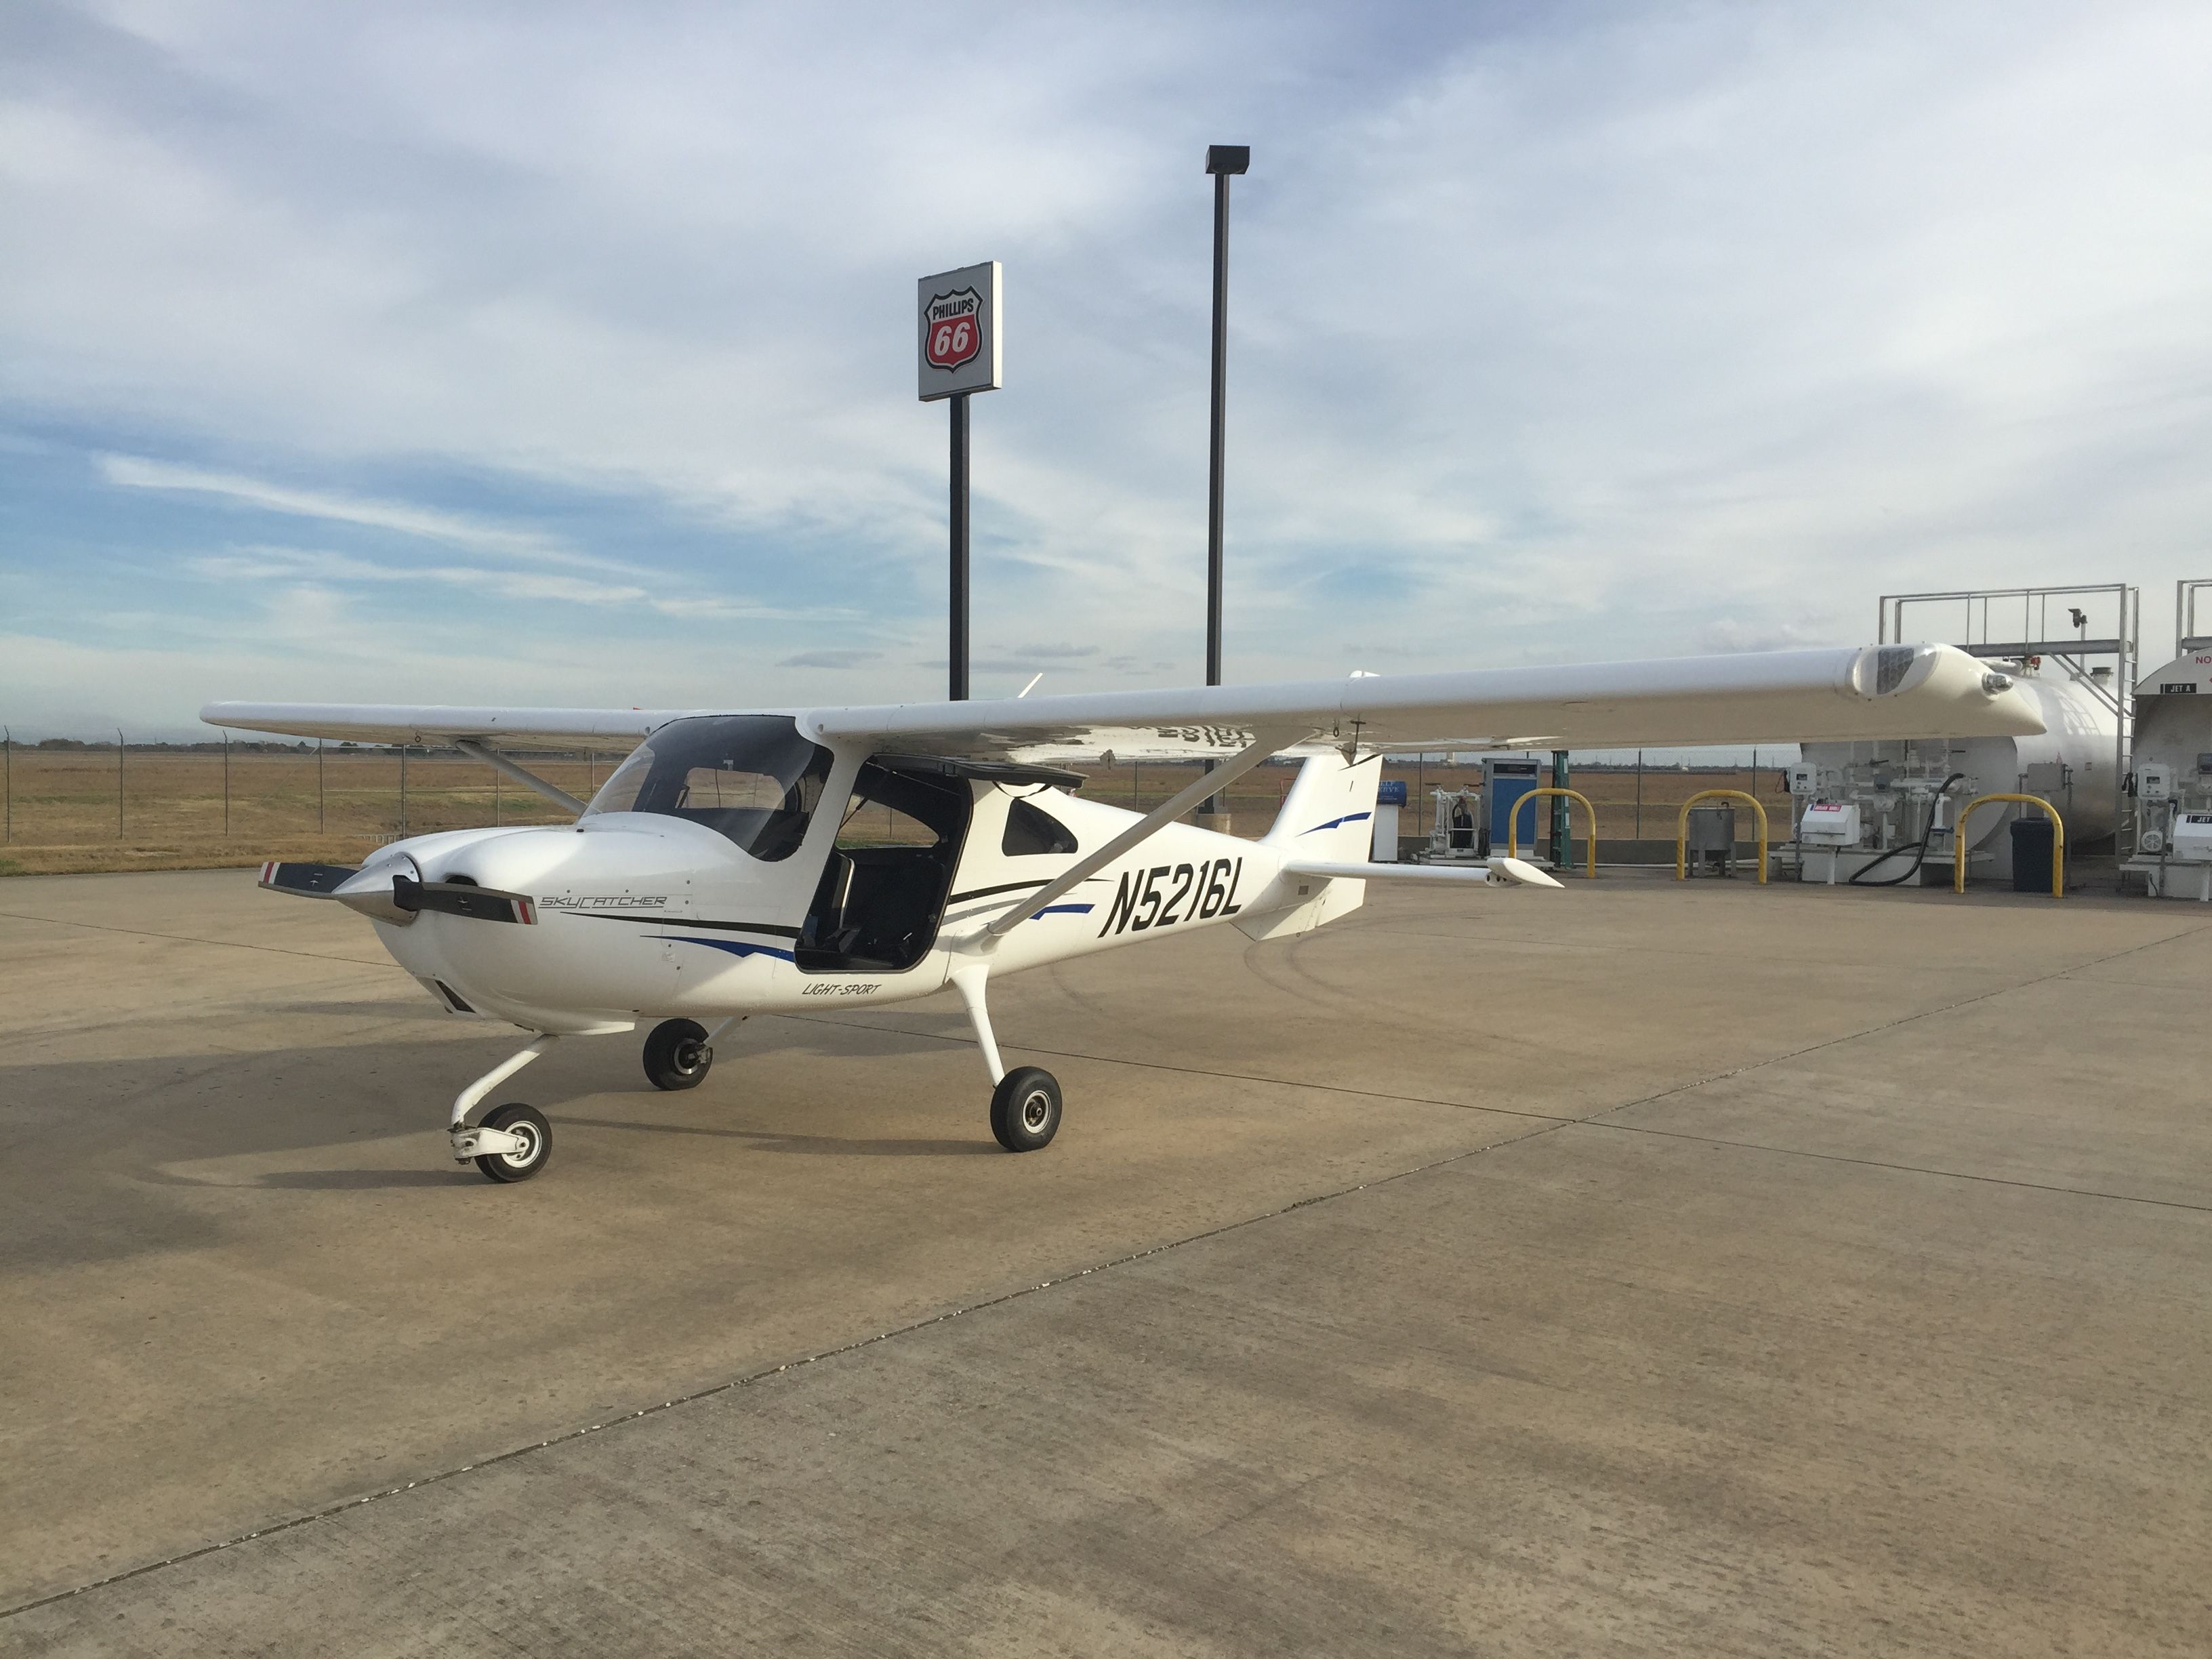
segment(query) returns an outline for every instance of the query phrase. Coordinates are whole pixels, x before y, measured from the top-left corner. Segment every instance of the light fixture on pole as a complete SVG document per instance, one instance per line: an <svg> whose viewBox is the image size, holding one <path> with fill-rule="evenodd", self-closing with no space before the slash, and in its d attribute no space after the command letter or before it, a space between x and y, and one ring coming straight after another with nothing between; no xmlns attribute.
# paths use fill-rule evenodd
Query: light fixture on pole
<svg viewBox="0 0 2212 1659"><path fill-rule="evenodd" d="M972 392L996 389L1000 384L1000 265L994 261L921 278L918 284L918 395L922 401L950 399L950 698L957 701L969 697L969 429L968 400Z"/></svg>
<svg viewBox="0 0 2212 1659"><path fill-rule="evenodd" d="M1208 545L1206 684L1210 686L1222 684L1223 540L1224 453L1227 276L1230 179L1249 170L1249 146L1212 145L1206 151L1206 171L1214 179L1214 208L1208 509ZM1224 830L1220 796L1208 798L1200 811L1215 828Z"/></svg>

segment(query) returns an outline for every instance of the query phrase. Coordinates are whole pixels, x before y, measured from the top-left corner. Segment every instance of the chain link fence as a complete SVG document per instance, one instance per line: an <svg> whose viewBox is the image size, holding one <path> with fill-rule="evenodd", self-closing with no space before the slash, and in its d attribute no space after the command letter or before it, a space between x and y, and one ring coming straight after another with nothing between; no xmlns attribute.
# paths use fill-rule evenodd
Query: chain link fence
<svg viewBox="0 0 2212 1659"><path fill-rule="evenodd" d="M53 739L27 744L0 731L0 874L248 866L275 856L356 863L376 846L403 836L496 824L555 824L569 821L564 811L478 762L448 750L234 740L182 745ZM1778 767L1675 768L1632 764L1574 769L1574 783L1597 806L1601 860L1672 845L1677 808L1695 790L1716 787L1753 789L1786 824L1789 802ZM1408 786L1400 831L1407 851L1428 835L1436 790L1455 791L1480 784L1480 768L1442 757L1388 760L1383 774ZM1127 763L1086 768L1085 797L1140 811L1159 804L1194 779L1190 764ZM1296 771L1293 764L1269 764L1246 775L1227 790L1224 804L1238 834L1256 836L1272 823ZM587 800L628 751L611 750L524 757L530 769L568 793ZM1549 813L1524 826L1529 842L1541 847L1549 830Z"/></svg>

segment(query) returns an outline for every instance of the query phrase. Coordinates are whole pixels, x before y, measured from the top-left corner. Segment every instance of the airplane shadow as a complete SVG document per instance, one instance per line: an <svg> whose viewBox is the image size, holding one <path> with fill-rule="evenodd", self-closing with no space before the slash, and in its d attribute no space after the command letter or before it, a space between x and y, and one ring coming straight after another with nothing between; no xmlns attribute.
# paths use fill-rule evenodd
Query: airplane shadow
<svg viewBox="0 0 2212 1659"><path fill-rule="evenodd" d="M157 1040L63 1060L0 1060L0 1257L60 1264L127 1258L222 1237L228 1224L188 1194L228 1190L234 1194L475 1192L487 1183L475 1169L448 1161L438 1134L455 1091L519 1046L519 1034L489 1030L419 1042L407 1024L372 1042L318 1042L316 1021L338 1015L406 1018L404 1006L339 1000L314 1013L288 1008L309 1040L296 1046L167 1053ZM879 1133L892 1125L842 1091L823 1100L836 1066L947 1054L945 1042L886 1027L767 1018L724 1041L718 1073L698 1096L657 1109L637 1061L640 1038L580 1041L548 1058L516 1093L541 1105L556 1127L709 1136L729 1151L864 1158L989 1156L998 1151L981 1120L979 1080L956 1065L945 1071L943 1133L904 1115L920 1101L895 1103L911 1139ZM408 1168L360 1143L395 1136L417 1137L426 1161ZM773 1060L781 1066L773 1087L747 1086L747 1067ZM592 1096L629 1097L647 1119L624 1121L614 1101ZM595 1114L571 1117L564 1102ZM346 1167L365 1154L376 1167Z"/></svg>
<svg viewBox="0 0 2212 1659"><path fill-rule="evenodd" d="M748 1142L757 1150L770 1152L876 1157L959 1157L997 1153L1000 1150L994 1143L979 1138L972 1140L847 1139L764 1129L665 1123L574 1116L554 1116L556 1127L563 1123L615 1130L735 1139Z"/></svg>
<svg viewBox="0 0 2212 1659"><path fill-rule="evenodd" d="M471 1184L483 1184L473 1166L453 1164L445 1170L308 1170L266 1172L238 1185L258 1188L311 1190L345 1190L445 1187L466 1178Z"/></svg>

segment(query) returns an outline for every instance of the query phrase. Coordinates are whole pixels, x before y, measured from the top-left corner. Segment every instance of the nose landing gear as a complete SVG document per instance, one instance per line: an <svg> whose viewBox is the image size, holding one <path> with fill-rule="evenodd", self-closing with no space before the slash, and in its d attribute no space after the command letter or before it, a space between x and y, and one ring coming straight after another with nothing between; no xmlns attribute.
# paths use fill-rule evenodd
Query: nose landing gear
<svg viewBox="0 0 2212 1659"><path fill-rule="evenodd" d="M468 1122L470 1114L494 1088L539 1057L558 1039L554 1034L542 1036L459 1093L454 1103L448 1132L456 1163L474 1162L482 1174L496 1182L509 1183L527 1180L540 1171L550 1159L551 1139L550 1123L537 1109L517 1102L494 1108L477 1125Z"/></svg>

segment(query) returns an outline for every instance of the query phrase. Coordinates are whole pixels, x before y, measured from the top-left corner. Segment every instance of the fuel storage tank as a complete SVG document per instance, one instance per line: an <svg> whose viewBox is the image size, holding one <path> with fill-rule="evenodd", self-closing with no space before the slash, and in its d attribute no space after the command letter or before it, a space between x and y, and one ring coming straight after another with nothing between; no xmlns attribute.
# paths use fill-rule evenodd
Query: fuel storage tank
<svg viewBox="0 0 2212 1659"><path fill-rule="evenodd" d="M2047 731L2035 737L1807 743L1790 775L1794 823L1785 862L1794 862L1801 879L1880 884L1949 882L1958 813L1976 796L1998 793L2030 793L2050 802L2061 814L2069 848L2113 834L2118 810L2118 707L2106 678L2045 660L2002 665L2037 703ZM2011 822L2036 808L1994 802L1977 811L1966 828L1970 875L2011 878Z"/></svg>

